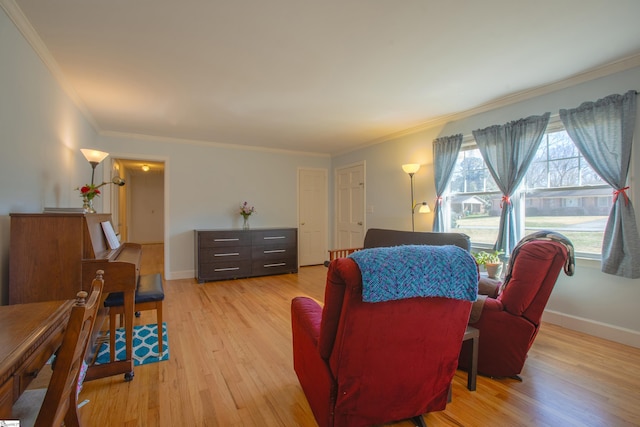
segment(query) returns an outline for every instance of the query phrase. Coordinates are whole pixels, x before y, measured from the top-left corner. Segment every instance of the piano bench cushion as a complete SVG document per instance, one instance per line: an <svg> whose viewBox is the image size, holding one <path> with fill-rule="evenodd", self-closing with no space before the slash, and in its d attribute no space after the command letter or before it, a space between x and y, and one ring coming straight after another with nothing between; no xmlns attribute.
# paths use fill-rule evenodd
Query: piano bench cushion
<svg viewBox="0 0 640 427"><path fill-rule="evenodd" d="M162 282L162 276L159 272L158 274L143 275L139 276L138 282L135 294L135 304L150 302L155 302L164 300L164 292ZM107 307L124 306L124 297L122 292L113 292L105 299L104 306Z"/></svg>

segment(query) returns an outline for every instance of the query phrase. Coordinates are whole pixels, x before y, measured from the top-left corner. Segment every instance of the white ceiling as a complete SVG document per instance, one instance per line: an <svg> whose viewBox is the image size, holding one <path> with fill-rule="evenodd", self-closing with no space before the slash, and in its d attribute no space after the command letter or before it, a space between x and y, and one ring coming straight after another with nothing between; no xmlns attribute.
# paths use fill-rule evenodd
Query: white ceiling
<svg viewBox="0 0 640 427"><path fill-rule="evenodd" d="M385 137L490 104L510 95L526 92L640 53L640 1L636 0L352 0L108 0L0 0L1 4L67 88L73 92L100 132L133 134L334 154L379 141Z"/></svg>

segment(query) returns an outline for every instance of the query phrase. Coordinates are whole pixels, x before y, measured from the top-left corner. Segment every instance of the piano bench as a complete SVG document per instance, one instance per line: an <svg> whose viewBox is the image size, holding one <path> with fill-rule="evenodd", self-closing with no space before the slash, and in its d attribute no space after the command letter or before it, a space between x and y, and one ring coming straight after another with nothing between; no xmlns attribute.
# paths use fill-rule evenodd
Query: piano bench
<svg viewBox="0 0 640 427"><path fill-rule="evenodd" d="M162 281L162 276L159 272L158 274L143 275L139 276L135 294L134 312L156 309L157 317L158 344L159 357L162 357L163 349L162 337L163 333L162 326L162 302L164 299L164 293ZM116 316L124 314L124 296L122 292L113 292L104 300L104 306L109 308L110 348L110 360L112 363L115 359L115 340Z"/></svg>

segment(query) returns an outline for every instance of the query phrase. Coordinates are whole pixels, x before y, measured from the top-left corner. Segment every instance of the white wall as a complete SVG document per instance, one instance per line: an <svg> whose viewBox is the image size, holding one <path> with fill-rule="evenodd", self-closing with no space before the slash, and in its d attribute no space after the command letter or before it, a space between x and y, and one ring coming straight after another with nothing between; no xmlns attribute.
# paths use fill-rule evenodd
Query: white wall
<svg viewBox="0 0 640 427"><path fill-rule="evenodd" d="M66 95L47 69L4 12L0 9L0 234L0 257L1 303L7 301L10 212L41 212L45 206L82 206L81 200L75 188L90 181L91 168L78 149L90 145L96 135L89 123Z"/></svg>
<svg viewBox="0 0 640 427"><path fill-rule="evenodd" d="M194 229L241 227L241 217L238 212L241 203L245 200L256 207L256 212L251 218L251 227L297 227L297 167L330 168L330 157L288 152L246 148L235 148L218 144L190 143L175 141L159 141L128 137L97 136L96 145L118 158L133 158L141 156L165 162L165 244L167 248L165 271L169 279L194 277Z"/></svg>
<svg viewBox="0 0 640 427"><path fill-rule="evenodd" d="M366 215L366 227L394 228L411 230L409 178L401 169L402 163L422 163L422 169L415 175L416 185L416 200L427 200L432 207L435 196L435 187L433 179L432 140L438 137L456 134L470 135L473 130L549 111L557 116L559 108L573 108L586 101L594 101L607 95L640 89L640 66L569 87L506 106L471 116L339 156L333 159L333 168L359 161L366 161L366 204L374 210ZM578 260L576 273L572 278L561 274L548 304L544 319L579 330L640 347L640 279L634 280L621 278L601 273L599 261ZM630 181L630 196L635 205L636 215L640 216L640 186L636 177L640 171L640 117L636 122L632 169L637 172ZM416 215L416 231L428 231L432 230L433 214Z"/></svg>

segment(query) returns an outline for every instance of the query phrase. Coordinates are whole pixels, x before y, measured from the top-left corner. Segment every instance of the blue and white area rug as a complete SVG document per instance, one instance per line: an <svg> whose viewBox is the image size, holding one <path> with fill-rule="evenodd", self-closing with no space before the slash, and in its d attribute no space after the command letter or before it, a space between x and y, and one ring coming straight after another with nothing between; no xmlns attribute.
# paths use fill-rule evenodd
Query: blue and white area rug
<svg viewBox="0 0 640 427"><path fill-rule="evenodd" d="M163 323L163 331L162 335L163 349L163 355L159 356L158 348L157 329L157 323L144 325L134 326L133 331L133 352L134 366L167 360L169 359L169 351L167 331L167 324ZM125 360L125 333L124 328L117 328L115 332L116 334L116 352L115 356L116 360ZM104 364L110 362L109 339L108 339L100 346L95 364ZM109 336L109 332L107 332L107 337Z"/></svg>

